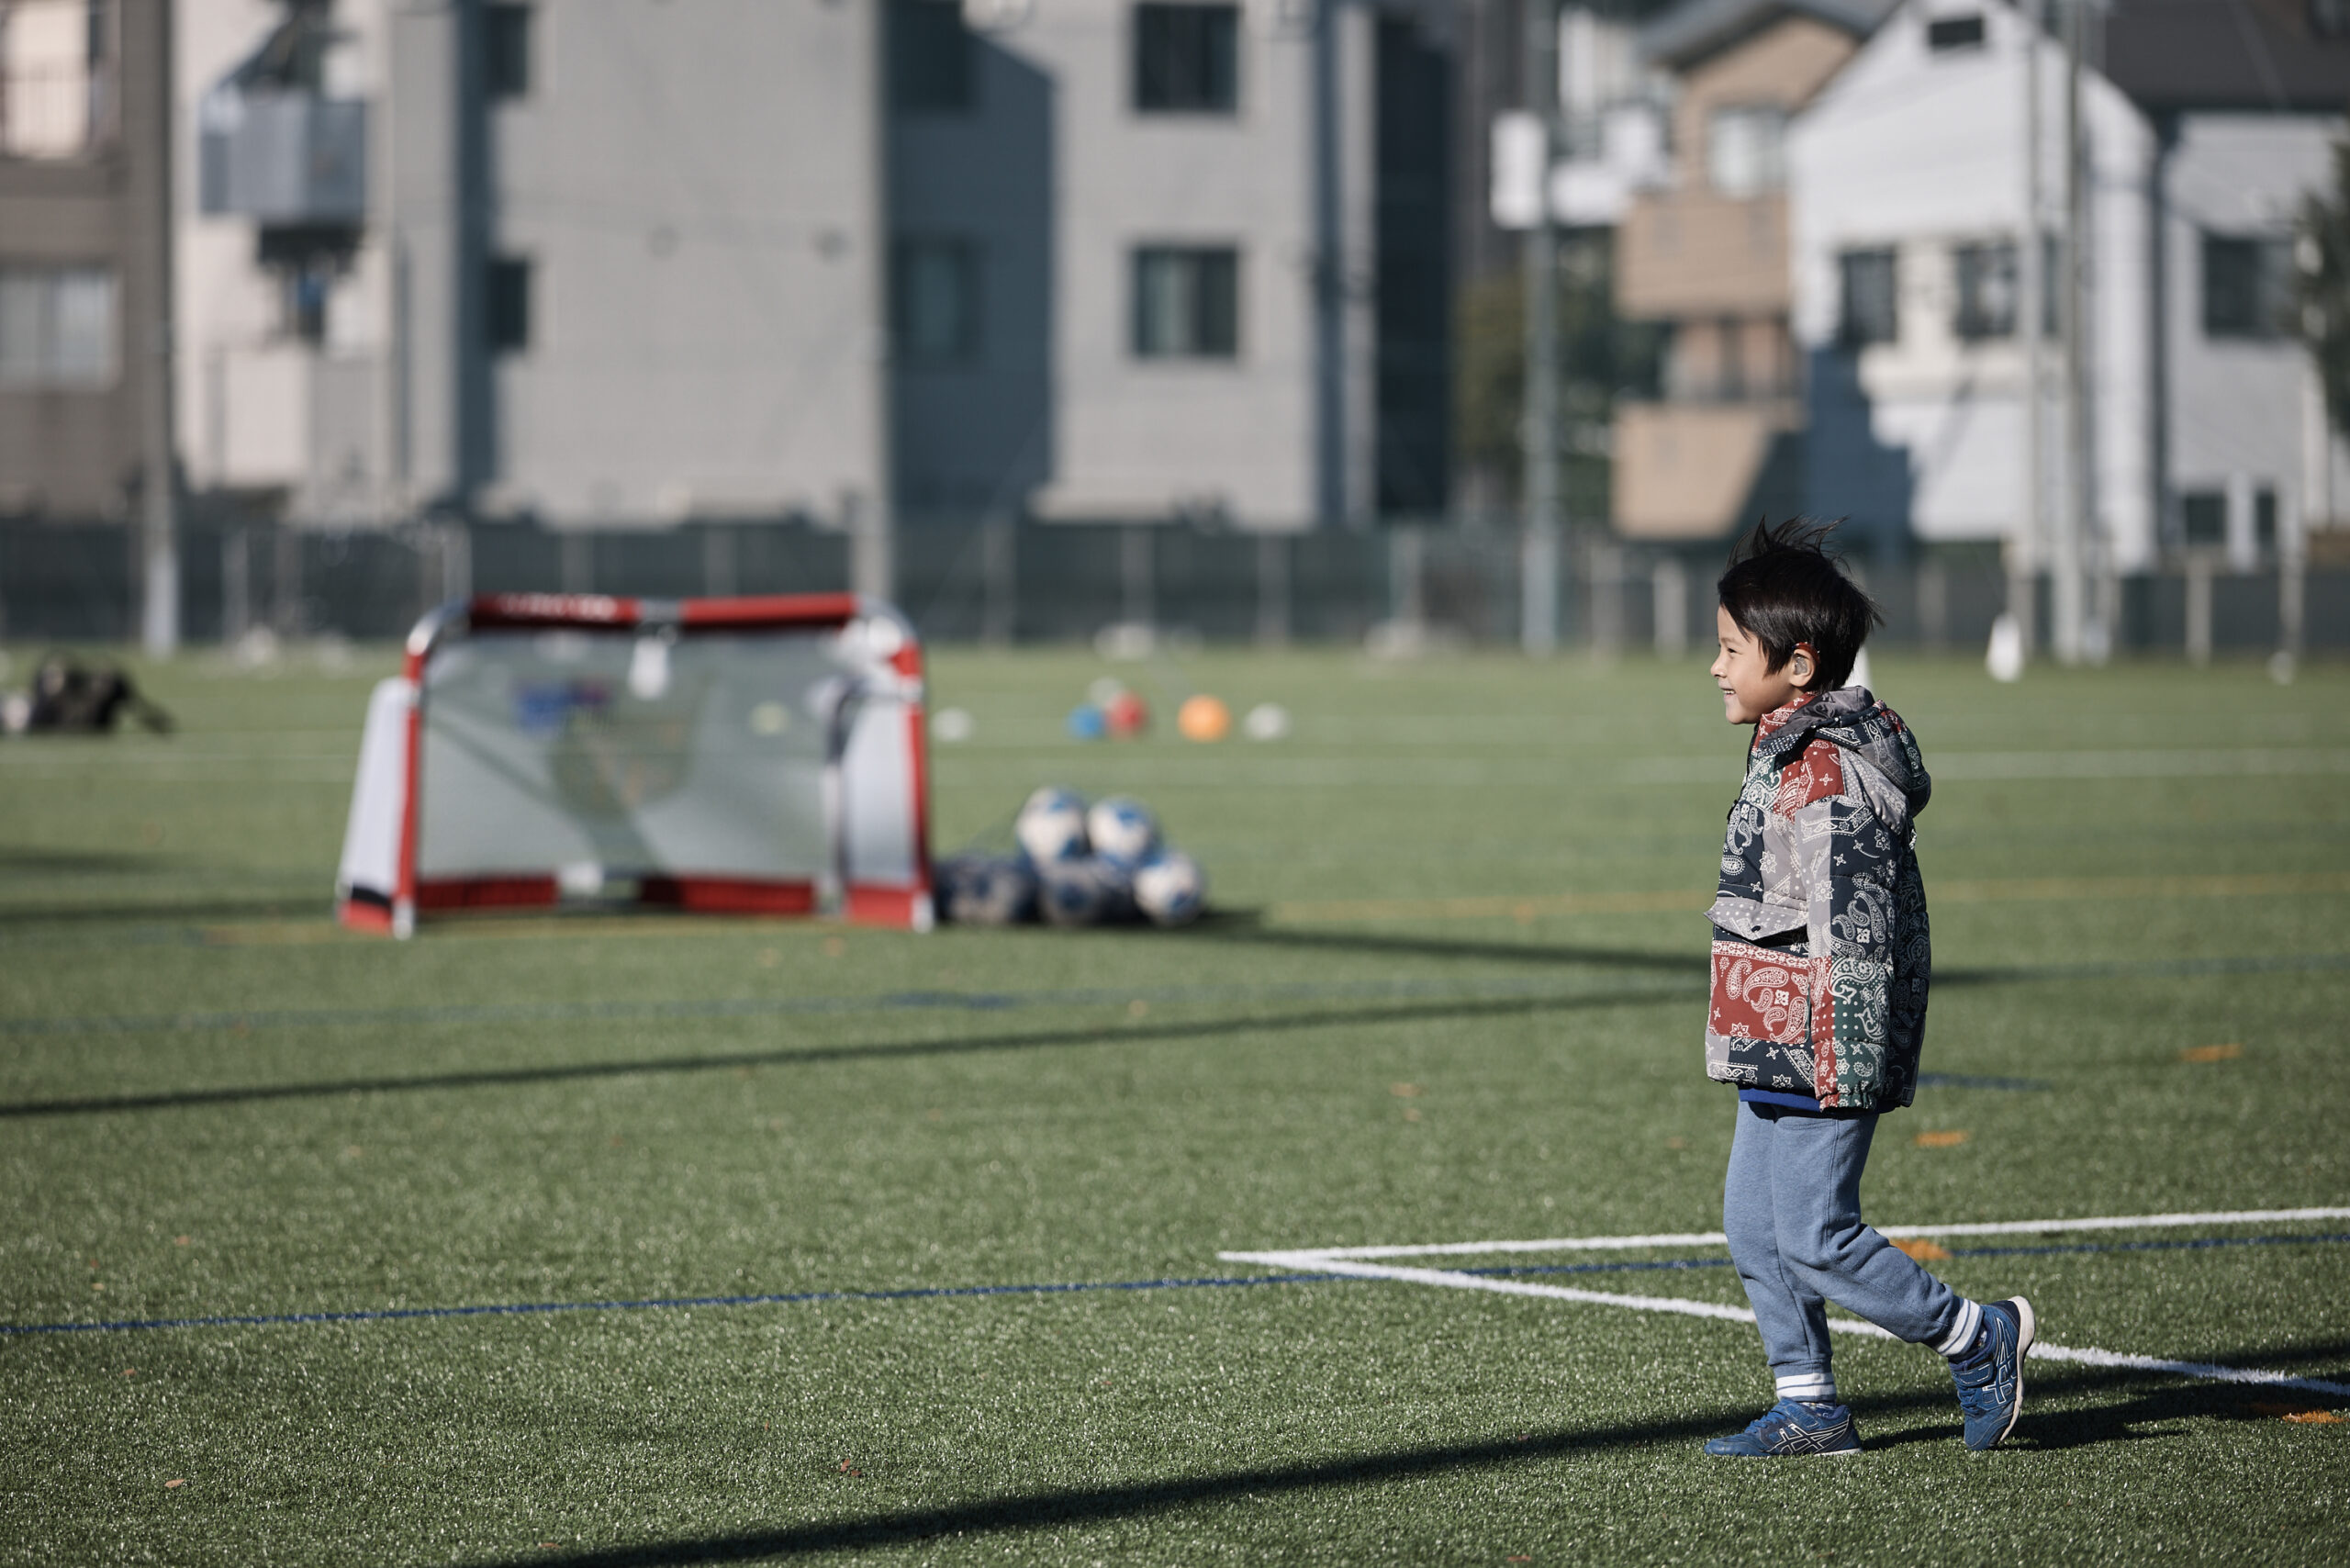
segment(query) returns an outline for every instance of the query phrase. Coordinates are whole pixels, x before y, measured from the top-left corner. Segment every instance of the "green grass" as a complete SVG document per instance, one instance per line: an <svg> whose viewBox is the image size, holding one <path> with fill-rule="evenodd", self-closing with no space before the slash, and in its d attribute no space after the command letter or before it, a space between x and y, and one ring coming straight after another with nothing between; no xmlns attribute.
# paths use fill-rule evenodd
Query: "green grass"
<svg viewBox="0 0 2350 1568"><path fill-rule="evenodd" d="M845 1293L1250 1275L1219 1250L1714 1228L1732 1108L1701 1069L1702 907L1740 748L1697 666L1209 655L1130 675L1168 711L1188 685L1294 711L1290 741L1080 746L1058 724L1100 666L1075 654L936 654L934 698L976 715L977 738L936 757L938 842L987 842L1036 782L1140 792L1211 870L1221 917L1185 934L944 931L925 936L791 923L585 918L437 924L406 945L342 935L325 917L364 693L387 659L245 675L197 657L145 673L181 734L0 744L0 1315L6 1325L775 1293ZM1838 1362L1871 1452L1842 1466L1723 1467L1696 1448L1769 1402L1759 1345L1744 1326L1393 1283L1312 1282L0 1336L0 1562L688 1562L737 1557L1042 1562L2341 1560L2350 1554L2350 1425L2278 1419L2344 1400L2043 1361L2012 1446L1967 1455L1941 1363L1920 1349L1855 1340ZM1974 663L1886 659L1877 674L1941 778L1919 838L1938 944L1927 1071L2034 1081L2036 1092L1935 1086L1881 1128L1865 1196L1873 1216L1913 1222L2349 1204L2350 670L2131 667L1989 686ZM2031 1294L2050 1341L2350 1381L2350 1245L1951 1259L1933 1265L1970 1294ZM1738 1301L1735 1276L1715 1269L1571 1277L1589 1288ZM1502 897L1488 907L1347 908L1347 904ZM1690 909L1592 907L1679 891ZM989 1005L913 1005L933 992L985 992Z"/></svg>

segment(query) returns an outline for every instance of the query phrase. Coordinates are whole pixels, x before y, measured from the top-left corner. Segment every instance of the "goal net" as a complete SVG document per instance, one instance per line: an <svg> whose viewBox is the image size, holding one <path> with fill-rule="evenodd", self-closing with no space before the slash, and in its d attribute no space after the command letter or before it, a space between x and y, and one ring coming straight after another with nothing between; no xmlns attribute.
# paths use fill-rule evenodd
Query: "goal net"
<svg viewBox="0 0 2350 1568"><path fill-rule="evenodd" d="M534 594L481 596L431 613L409 634L404 674L378 684L371 699L338 880L338 913L346 925L409 935L418 917L460 910L590 902L743 913L821 914L926 930L931 923L922 653L908 623L890 606L844 594L667 600Z"/></svg>

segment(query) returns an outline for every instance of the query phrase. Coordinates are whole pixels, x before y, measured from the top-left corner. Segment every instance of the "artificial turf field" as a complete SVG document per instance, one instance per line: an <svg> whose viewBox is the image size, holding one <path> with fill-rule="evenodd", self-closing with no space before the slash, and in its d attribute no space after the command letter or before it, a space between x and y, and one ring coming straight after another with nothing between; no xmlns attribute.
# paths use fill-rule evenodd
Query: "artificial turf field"
<svg viewBox="0 0 2350 1568"><path fill-rule="evenodd" d="M1870 1451L1841 1465L1708 1462L1698 1440L1742 1425L1772 1397L1753 1329L1732 1322L1381 1280L1291 1280L1219 1252L1715 1230L1733 1110L1702 1071L1703 908L1741 748L1698 664L1222 655L1120 671L1168 710L1188 686L1291 708L1296 734L1274 745L1074 744L1058 719L1102 666L1085 655L934 651L934 701L971 711L976 738L934 753L937 842L988 841L1037 782L1141 793L1212 872L1218 915L1187 933L946 930L924 935L798 924L604 916L448 922L405 944L341 934L325 915L366 689L389 655L241 674L200 656L142 674L184 725L178 736L0 745L0 1562L686 1563L746 1558L950 1562L2344 1561L2350 1550L2350 1396L2041 1361L2009 1447L1967 1454L1942 1364L1925 1350L1844 1338L1838 1368ZM1938 969L1919 1103L1883 1121L1864 1196L1873 1218L1922 1224L2350 1205L2350 669L2141 666L1986 682L1977 663L1883 657L1875 684L1917 729L1938 787L1919 826ZM2350 1383L2350 1218L1946 1240L1932 1266L1970 1295L2031 1294L2048 1342ZM1742 1305L1718 1246L1433 1260L1596 1291ZM62 1326L243 1317L290 1320L51 1331Z"/></svg>

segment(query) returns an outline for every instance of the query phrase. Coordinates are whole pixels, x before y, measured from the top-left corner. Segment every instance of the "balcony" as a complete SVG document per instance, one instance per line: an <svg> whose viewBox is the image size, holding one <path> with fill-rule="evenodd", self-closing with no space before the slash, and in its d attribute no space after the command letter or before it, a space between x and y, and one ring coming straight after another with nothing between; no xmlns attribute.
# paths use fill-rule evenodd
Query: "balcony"
<svg viewBox="0 0 2350 1568"><path fill-rule="evenodd" d="M303 91L241 92L226 85L206 95L199 112L199 207L205 215L245 217L267 227L356 226L365 216L366 104L362 100L329 98Z"/></svg>
<svg viewBox="0 0 2350 1568"><path fill-rule="evenodd" d="M1618 310L1628 318L1649 319L1724 315L1785 315L1791 298L1785 201L1780 193L1747 197L1726 196L1707 188L1641 195L1633 201L1617 235L1616 282Z"/></svg>
<svg viewBox="0 0 2350 1568"><path fill-rule="evenodd" d="M1714 540L1764 512L1778 518L1800 508L1799 408L1791 398L1737 403L1626 403L1617 405L1614 439L1613 521L1617 532L1628 540Z"/></svg>

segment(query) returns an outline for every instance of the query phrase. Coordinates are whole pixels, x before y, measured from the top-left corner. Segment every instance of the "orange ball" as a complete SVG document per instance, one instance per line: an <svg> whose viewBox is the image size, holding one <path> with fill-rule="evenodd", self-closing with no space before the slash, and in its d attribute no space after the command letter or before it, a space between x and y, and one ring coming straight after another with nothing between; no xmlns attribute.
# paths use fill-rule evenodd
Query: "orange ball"
<svg viewBox="0 0 2350 1568"><path fill-rule="evenodd" d="M1178 713L1178 729L1184 738L1194 742L1206 743L1220 741L1228 734L1231 721L1229 710L1222 700L1213 696L1202 694L1191 697L1182 703Z"/></svg>

